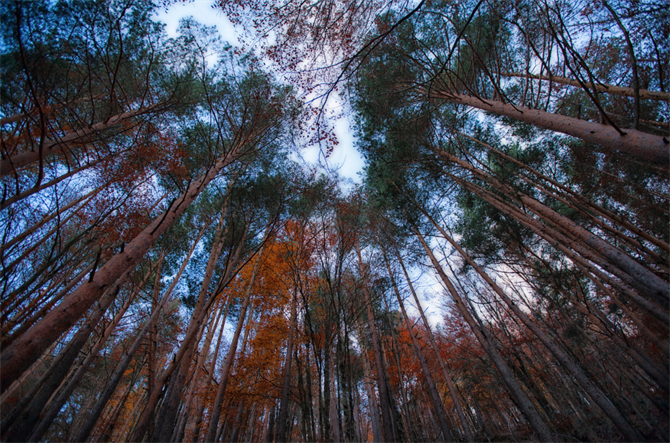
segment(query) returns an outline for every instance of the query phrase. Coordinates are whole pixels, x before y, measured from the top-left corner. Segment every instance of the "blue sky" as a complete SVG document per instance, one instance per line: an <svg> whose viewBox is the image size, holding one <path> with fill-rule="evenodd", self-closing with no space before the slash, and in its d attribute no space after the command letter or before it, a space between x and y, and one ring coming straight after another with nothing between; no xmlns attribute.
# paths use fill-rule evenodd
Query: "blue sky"
<svg viewBox="0 0 670 443"><path fill-rule="evenodd" d="M361 175L364 165L363 156L356 150L351 117L343 111L343 98L333 93L328 102L326 108L327 114L333 113L338 116L333 120L334 130L339 142L327 160L328 169L338 171L340 177L351 180L355 183L361 183ZM156 18L166 24L166 31L170 37L176 37L180 19L191 16L197 21L208 26L215 26L224 40L233 45L238 44L237 31L230 21L218 10L212 7L214 2L210 0L193 0L186 3L177 3L159 13ZM434 325L441 322L442 312L440 305L443 288L434 274L415 275L417 279L415 283L428 319ZM307 166L318 165L320 159L318 147L302 149L300 155ZM419 315L411 300L407 298L405 302L410 315L415 316ZM345 183L345 190L351 187Z"/></svg>
<svg viewBox="0 0 670 443"><path fill-rule="evenodd" d="M238 44L237 35L237 30L220 10L213 8L213 0L193 0L186 3L175 3L166 10L162 8L155 18L166 24L166 31L170 37L176 37L180 19L191 16L197 21L208 26L215 26L224 40L233 45ZM360 173L364 165L364 161L361 155L356 149L351 120L348 115L342 115L333 122L335 134L339 143L327 160L329 169L337 169L340 176L346 179L350 179L355 183L361 183ZM302 159L311 166L319 163L319 155L318 148L308 148L301 152ZM329 101L327 108L341 115L342 102L339 97L333 96Z"/></svg>

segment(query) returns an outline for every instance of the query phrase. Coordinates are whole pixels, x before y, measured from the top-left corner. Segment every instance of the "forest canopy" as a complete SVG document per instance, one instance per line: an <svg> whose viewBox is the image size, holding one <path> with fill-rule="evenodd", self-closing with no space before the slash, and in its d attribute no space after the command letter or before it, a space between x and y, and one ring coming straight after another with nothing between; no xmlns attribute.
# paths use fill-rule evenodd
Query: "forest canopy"
<svg viewBox="0 0 670 443"><path fill-rule="evenodd" d="M219 0L201 6L229 18L238 33L239 45L224 42L216 29L186 17L171 37L156 14L179 2L171 0L33 1L0 1L0 177L3 195L0 199L0 441L190 442L663 441L670 440L670 8L656 0L318 0ZM338 145L332 110L333 101L341 102L365 165L359 184L346 183L329 161ZM319 150L321 164L308 164L300 154L306 149Z"/></svg>

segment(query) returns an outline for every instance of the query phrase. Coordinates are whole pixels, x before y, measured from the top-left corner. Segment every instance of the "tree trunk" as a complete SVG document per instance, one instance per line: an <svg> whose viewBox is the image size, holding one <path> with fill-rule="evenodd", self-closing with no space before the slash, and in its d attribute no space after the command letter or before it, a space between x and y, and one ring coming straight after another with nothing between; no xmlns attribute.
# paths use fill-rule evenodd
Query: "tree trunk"
<svg viewBox="0 0 670 443"><path fill-rule="evenodd" d="M236 147L229 155L218 161L200 178L192 183L183 195L179 198L157 219L148 226L118 253L96 272L94 278L81 285L58 306L52 310L37 324L32 327L8 347L3 350L0 359L0 384L2 392L34 362L40 357L41 353L63 333L73 326L101 295L106 289L112 285L126 272L137 264L160 236L175 222L206 186L223 169L234 160L240 147Z"/></svg>
<svg viewBox="0 0 670 443"><path fill-rule="evenodd" d="M379 419L379 413L377 403L377 399L372 382L374 376L371 369L366 355L362 355L361 359L363 363L364 375L363 381L367 393L368 401L368 405L373 433L373 442L384 442L382 435ZM363 337L362 332L359 327L359 340L362 341Z"/></svg>
<svg viewBox="0 0 670 443"><path fill-rule="evenodd" d="M214 404L212 410L209 426L205 442L215 443L216 433L223 403L223 399L228 379L234 362L238 342L244 322L251 297L253 286L262 258L264 247L261 247L250 278L241 310L240 309L239 320L234 335L232 339L227 357L223 365L221 376L217 390Z"/></svg>
<svg viewBox="0 0 670 443"><path fill-rule="evenodd" d="M614 127L598 123L590 122L570 117L492 100L478 98L453 92L440 90L433 90L430 97L443 99L528 123L541 128L570 135L615 151L621 151L643 160L667 166L670 159L669 141L664 137L649 134L633 129L623 129L624 135L620 134Z"/></svg>
<svg viewBox="0 0 670 443"><path fill-rule="evenodd" d="M210 297L201 312L201 316L194 322L192 321L177 353L170 364L161 374L157 379L157 385L162 386L169 380L171 376L181 363L187 352L191 350L191 346L199 341L199 334L202 329L200 326L216 297ZM163 391L156 389L148 399L131 437L130 441L142 441L147 431L149 421L153 417L154 411ZM248 230L248 225L242 239L235 251L233 259L228 262L223 277L219 286L219 291L230 282L230 277L233 268L237 265L239 258ZM191 327L194 323L197 327Z"/></svg>
<svg viewBox="0 0 670 443"><path fill-rule="evenodd" d="M391 284L394 290L407 329L410 335L417 359L419 360L426 383L427 390L433 404L433 407L437 415L439 428L442 433L442 438L446 441L453 441L453 436L450 430L444 408L426 360L424 356L419 343L407 314L398 288L386 255L386 251L382 250L385 264L391 280Z"/></svg>
<svg viewBox="0 0 670 443"><path fill-rule="evenodd" d="M372 301L367 286L362 258L359 245L356 244L360 273L364 281L363 285L368 323L371 334L371 338L377 373L377 381L378 387L382 421L382 429L383 441L388 442L392 442L396 441L393 431L394 428L388 392L385 378L385 370L382 359L379 339L375 323L374 315L372 309Z"/></svg>
<svg viewBox="0 0 670 443"><path fill-rule="evenodd" d="M453 403L462 426L464 430L465 436L468 442L474 442L474 436L469 423L465 416L462 405L445 361L441 354L430 325L426 317L420 301L415 291L412 283L401 256L394 242L392 240L392 246L409 287L427 333L428 339L435 354L441 369L443 377L448 388Z"/></svg>
<svg viewBox="0 0 670 443"><path fill-rule="evenodd" d="M192 342L187 349L183 359L171 378L163 403L155 432L151 432L151 422L149 426L149 431L152 441L167 442L171 441L175 427L174 423L182 395L183 388L192 363L192 357L197 348L197 342ZM233 182L232 178L228 183L228 191L222 207L218 225L215 234L212 247L198 297L189 324L189 328L200 328L200 323L196 320L205 316L204 307L208 297L209 289L216 265L223 247L226 231L225 222L228 206L228 200Z"/></svg>
<svg viewBox="0 0 670 443"><path fill-rule="evenodd" d="M580 88L583 86L579 81L559 76L554 76L536 75L525 73L514 72L510 73L500 73L500 76L525 78L550 81L556 83L573 86ZM624 87L606 84L595 83L595 91L628 97L634 97L635 93L633 88ZM644 99L658 100L670 102L670 93L659 91L651 91L644 89L639 89L639 98Z"/></svg>
<svg viewBox="0 0 670 443"><path fill-rule="evenodd" d="M16 244L21 242L36 231L45 224L58 217L60 220L60 216L74 206L82 202L81 206L72 211L75 214L84 207L98 194L105 188L105 186L101 186L79 198L75 199L57 211L44 217L39 221L29 228L26 229L20 234L8 241L0 245L0 254ZM58 226L62 225L64 223L60 222Z"/></svg>
<svg viewBox="0 0 670 443"><path fill-rule="evenodd" d="M450 293L460 313L468 324L480 343L495 365L506 384L513 399L534 430L541 441L553 441L552 433L541 418L535 406L528 397L519 383L514 376L511 370L493 344L487 337L488 333L481 329L468 310L466 305L460 295L447 276L423 237L417 229L413 228L416 235L430 259L435 269Z"/></svg>
<svg viewBox="0 0 670 443"><path fill-rule="evenodd" d="M288 401L291 378L291 372L294 336L297 328L297 295L294 290L292 296L289 332L284 367L283 382L277 430L275 441L280 442L286 441L286 423L288 416Z"/></svg>
<svg viewBox="0 0 670 443"><path fill-rule="evenodd" d="M421 209L424 214L439 231L444 238L455 248L464 259L487 283L521 321L527 328L531 330L551 353L571 374L582 388L609 418L629 441L643 441L642 437L630 424L604 393L591 382L588 377L572 359L568 357L534 321L519 308L516 304L462 248L454 239L425 212Z"/></svg>
<svg viewBox="0 0 670 443"><path fill-rule="evenodd" d="M0 161L0 176L4 176L23 168L24 167L60 152L65 148L75 143L82 143L91 140L91 136L97 135L98 133L121 125L124 121L133 117L148 113L166 104L160 103L151 106L145 107L119 114L110 118L103 122L96 123L88 128L73 132L64 136L53 142L45 143L43 147L41 157L39 150L25 152L17 154L6 160Z"/></svg>

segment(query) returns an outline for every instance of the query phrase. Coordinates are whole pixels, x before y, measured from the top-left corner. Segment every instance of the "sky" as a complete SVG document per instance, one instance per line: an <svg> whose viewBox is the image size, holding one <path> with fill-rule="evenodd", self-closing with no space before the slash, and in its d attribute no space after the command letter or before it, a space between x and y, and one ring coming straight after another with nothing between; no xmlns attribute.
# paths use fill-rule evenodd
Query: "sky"
<svg viewBox="0 0 670 443"><path fill-rule="evenodd" d="M364 159L355 146L355 140L351 116L341 110L344 105L340 96L332 95L329 100L326 107L327 115L332 111L339 116L333 120L334 133L339 141L332 153L326 161L328 170L337 170L339 176L350 183L343 183L344 190L350 189L352 184L361 184ZM214 0L191 0L190 2L173 4L167 10L163 9L157 14L156 19L166 24L166 31L169 37L177 37L180 19L191 16L200 23L207 26L215 26L223 39L232 45L238 45L237 30L222 12L212 7ZM442 312L439 301L443 290L441 285L437 280L423 274L414 282L422 300L423 307L430 323L434 326L441 321ZM318 146L301 150L300 156L307 166L313 166L322 167L323 157L319 155ZM404 300L410 316L415 317L419 315L414 306L412 298Z"/></svg>
<svg viewBox="0 0 670 443"><path fill-rule="evenodd" d="M161 9L155 18L166 24L166 31L169 37L177 37L180 19L191 16L198 22L207 26L215 26L224 40L234 46L238 44L237 31L233 25L221 11L213 8L214 0L191 0L190 2L173 4L166 9ZM332 153L326 161L328 169L337 170L341 178L352 180L354 184L361 183L364 161L362 156L355 147L355 139L350 116L345 114L334 120L333 124L338 143ZM323 163L323 157L319 155L318 147L304 149L301 153L301 157L309 166L313 165L318 166L320 159ZM340 97L331 97L327 106L328 110L340 111L342 104Z"/></svg>

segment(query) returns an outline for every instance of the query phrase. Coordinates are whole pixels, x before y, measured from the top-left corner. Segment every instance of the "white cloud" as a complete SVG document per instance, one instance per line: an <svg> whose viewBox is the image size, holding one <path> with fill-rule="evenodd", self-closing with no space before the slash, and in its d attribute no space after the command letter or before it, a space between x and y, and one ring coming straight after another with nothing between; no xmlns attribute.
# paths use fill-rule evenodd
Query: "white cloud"
<svg viewBox="0 0 670 443"><path fill-rule="evenodd" d="M211 0L192 0L191 2L185 3L176 3L170 6L167 10L163 9L156 14L155 19L160 21L166 24L166 31L169 37L177 37L179 24L180 19L191 16L199 23L209 26L215 26L224 40L234 45L239 44L234 26L221 11L213 7L215 1Z"/></svg>

